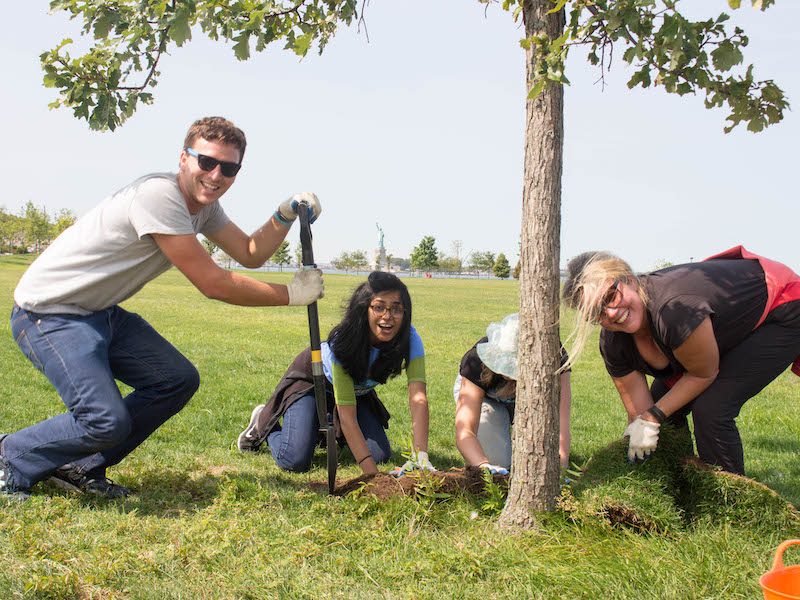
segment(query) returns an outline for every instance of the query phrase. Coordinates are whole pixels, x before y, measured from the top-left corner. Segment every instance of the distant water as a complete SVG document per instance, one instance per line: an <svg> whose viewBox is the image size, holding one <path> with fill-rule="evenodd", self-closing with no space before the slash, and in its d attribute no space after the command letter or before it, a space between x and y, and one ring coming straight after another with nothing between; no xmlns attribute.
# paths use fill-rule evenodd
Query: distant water
<svg viewBox="0 0 800 600"><path fill-rule="evenodd" d="M442 279L490 279L499 280L501 279L493 275L488 276L484 273L481 274L469 273L430 272L431 278ZM274 265L266 265L257 269L248 269L237 264L229 268L248 271L275 272L293 272L297 268L289 265L282 268ZM353 270L347 271L336 269L329 265L322 265L322 271L326 274L346 274L366 277L372 270ZM392 273L402 278L427 278L426 272L406 271L394 271L393 269Z"/></svg>

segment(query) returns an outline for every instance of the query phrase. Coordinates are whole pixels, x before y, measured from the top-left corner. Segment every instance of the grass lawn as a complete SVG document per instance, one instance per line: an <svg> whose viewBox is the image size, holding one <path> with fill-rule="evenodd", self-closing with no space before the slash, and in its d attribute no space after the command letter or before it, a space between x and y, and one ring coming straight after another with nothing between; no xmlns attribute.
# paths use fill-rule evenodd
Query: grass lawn
<svg viewBox="0 0 800 600"><path fill-rule="evenodd" d="M503 598L743 599L760 597L757 577L770 568L774 549L783 539L800 536L800 531L738 529L724 522L665 535L640 535L598 524L576 525L560 513L542 517L539 528L513 535L496 529L497 504L473 498L453 498L431 503L399 499L383 503L367 496L341 499L315 493L308 484L326 480L324 451L318 452L311 473L281 473L267 452L245 456L230 447L256 404L266 401L290 360L308 344L306 308L241 308L207 300L174 269L149 285L124 307L141 314L197 366L203 383L190 404L108 475L137 492L122 502L71 495L43 483L34 488L32 500L20 506L0 506L0 598L139 599L379 598L384 599ZM430 458L439 469L464 465L454 443L452 385L461 356L485 331L486 324L516 310L518 287L516 281L407 278L414 305L414 323L425 343L431 422ZM786 373L746 405L738 422L744 440L747 474L772 488L797 506L800 502L800 416L796 378ZM598 354L595 336L573 371L573 454L586 458L620 436L627 419ZM14 431L65 410L53 388L18 351L5 318L0 333L0 431ZM401 464L411 429L403 377L378 390L392 415L389 437L395 452L392 464ZM320 315L323 337L340 318L342 302L364 277L328 275ZM9 314L14 286L29 262L26 258L0 257L0 303ZM348 451L342 451L338 476L344 480L361 474ZM253 275L270 281L289 282L290 272ZM566 314L562 336L572 326ZM799 562L789 549L787 563Z"/></svg>

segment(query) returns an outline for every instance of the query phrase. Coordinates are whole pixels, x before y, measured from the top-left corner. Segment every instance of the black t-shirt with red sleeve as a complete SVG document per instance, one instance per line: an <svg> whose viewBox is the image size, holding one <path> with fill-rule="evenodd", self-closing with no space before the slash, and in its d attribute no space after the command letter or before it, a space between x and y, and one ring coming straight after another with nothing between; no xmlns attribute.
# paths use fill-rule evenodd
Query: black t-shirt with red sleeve
<svg viewBox="0 0 800 600"><path fill-rule="evenodd" d="M652 368L640 355L630 334L602 329L600 336L600 350L611 377L622 377L634 371L662 378L686 371L675 357L673 351L682 345L706 317L710 318L721 356L741 342L755 327L764 312L767 299L767 292L764 273L757 260L714 259L706 261L675 266L653 272L640 278L648 294L647 316L651 332L656 343L669 360L669 368L660 371Z"/></svg>

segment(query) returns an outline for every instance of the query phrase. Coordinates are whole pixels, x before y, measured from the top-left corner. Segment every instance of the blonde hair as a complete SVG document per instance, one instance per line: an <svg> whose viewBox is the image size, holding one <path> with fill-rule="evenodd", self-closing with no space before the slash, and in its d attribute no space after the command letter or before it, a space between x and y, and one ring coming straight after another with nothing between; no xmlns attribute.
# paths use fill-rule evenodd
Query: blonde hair
<svg viewBox="0 0 800 600"><path fill-rule="evenodd" d="M572 340L572 346L569 351L569 360L559 371L571 368L583 350L587 339L591 333L593 325L599 324L598 318L603 297L612 281L634 285L645 308L647 304L647 296L639 278L625 261L608 252L602 251L584 252L570 260L567 266L567 278L562 293L563 303L576 311L576 322L575 327L566 340Z"/></svg>

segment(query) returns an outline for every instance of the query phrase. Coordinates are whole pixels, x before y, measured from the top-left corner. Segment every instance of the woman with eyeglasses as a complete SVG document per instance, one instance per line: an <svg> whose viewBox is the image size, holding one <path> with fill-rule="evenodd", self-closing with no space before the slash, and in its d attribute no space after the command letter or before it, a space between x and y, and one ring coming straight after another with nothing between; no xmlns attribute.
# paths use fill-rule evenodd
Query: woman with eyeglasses
<svg viewBox="0 0 800 600"><path fill-rule="evenodd" d="M494 474L508 475L512 458L512 445L511 430L514 419L516 394L518 333L518 313L513 313L487 327L487 335L481 339L463 356L453 390L456 402L455 425L457 446L468 465L484 468ZM568 467L570 445L570 412L571 398L570 373L568 369L561 371L560 424L559 456L562 467ZM566 363L567 357L562 347L562 364Z"/></svg>
<svg viewBox="0 0 800 600"><path fill-rule="evenodd" d="M643 275L635 275L627 263L605 252L587 252L570 261L563 296L566 304L578 311L578 322L571 362L578 356L593 324L601 325L600 351L629 417L623 436L629 437L629 460L644 460L657 446L660 425L666 421L688 428L687 415L691 412L698 455L703 461L733 473L744 474L743 448L735 421L744 403L758 393L793 363L793 372L800 375L800 278L785 265L753 254L739 246L701 262L674 266ZM646 376L654 377L649 387Z"/></svg>
<svg viewBox="0 0 800 600"><path fill-rule="evenodd" d="M377 464L390 459L391 448L384 429L388 428L389 413L376 394L375 388L406 371L414 446L412 459L402 466L401 473L419 468L435 470L428 457L429 412L426 391L425 362L422 340L411 323L413 306L406 285L393 274L375 271L357 287L350 298L342 321L333 328L321 349L328 399L328 408L339 437L343 437L364 474L377 473ZM310 350L306 349L290 365L267 404L255 406L248 427L237 438L237 447L242 451L255 451L266 441L278 466L284 470L302 472L310 468L314 451L320 440L318 436L319 427L312 380Z"/></svg>

